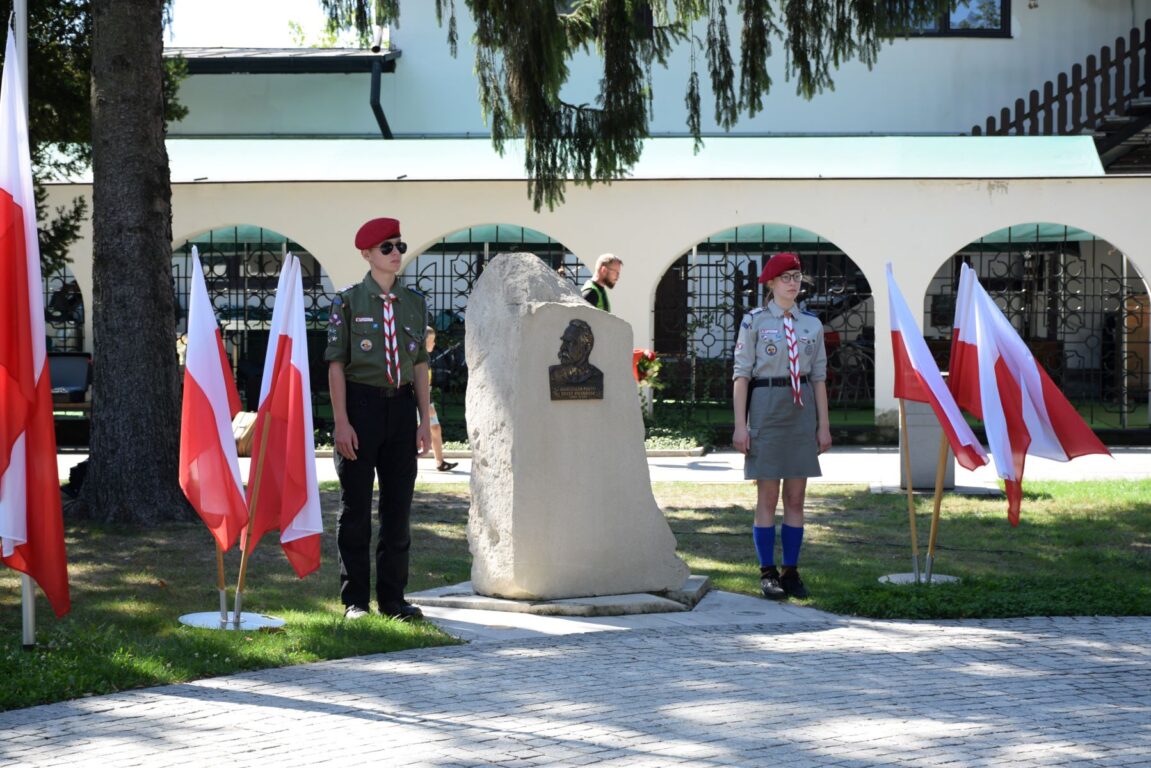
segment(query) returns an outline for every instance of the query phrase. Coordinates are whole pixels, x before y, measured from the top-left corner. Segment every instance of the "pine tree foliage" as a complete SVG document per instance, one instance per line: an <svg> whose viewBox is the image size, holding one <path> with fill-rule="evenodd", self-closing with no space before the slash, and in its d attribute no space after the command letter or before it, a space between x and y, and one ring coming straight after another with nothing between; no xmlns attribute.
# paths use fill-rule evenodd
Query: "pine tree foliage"
<svg viewBox="0 0 1151 768"><path fill-rule="evenodd" d="M649 132L652 98L652 68L676 54L690 57L691 66L685 93L688 132L701 144L701 77L696 63L705 63L714 98L714 121L725 130L735 126L740 115L763 112L773 83L767 67L776 40L786 51L785 76L805 99L834 88L833 70L853 59L871 67L885 43L950 11L956 0L463 0L476 23L474 43L481 104L496 148L502 153L508 140L524 140L530 195L537 210L563 203L566 179L585 184L621 178L637 163ZM355 28L366 39L373 25L400 23L400 0L320 0L331 21L346 28ZM594 51L604 64L596 103L572 104L561 97L573 55ZM455 0L435 0L439 21L448 18L448 43L456 51ZM739 24L738 49L733 53L731 27Z"/></svg>

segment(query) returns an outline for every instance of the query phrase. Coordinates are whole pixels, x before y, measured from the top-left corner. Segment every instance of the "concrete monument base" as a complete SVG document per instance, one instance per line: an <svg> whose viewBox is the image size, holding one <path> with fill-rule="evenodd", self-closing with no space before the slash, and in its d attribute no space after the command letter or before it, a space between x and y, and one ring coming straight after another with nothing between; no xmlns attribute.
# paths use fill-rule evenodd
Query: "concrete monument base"
<svg viewBox="0 0 1151 768"><path fill-rule="evenodd" d="M477 594L469 581L456 585L407 594L408 601L420 606L527 613L539 615L592 617L597 616L612 616L691 611L711 588L710 580L704 576L690 576L680 590L651 593L639 593L544 600L514 600Z"/></svg>

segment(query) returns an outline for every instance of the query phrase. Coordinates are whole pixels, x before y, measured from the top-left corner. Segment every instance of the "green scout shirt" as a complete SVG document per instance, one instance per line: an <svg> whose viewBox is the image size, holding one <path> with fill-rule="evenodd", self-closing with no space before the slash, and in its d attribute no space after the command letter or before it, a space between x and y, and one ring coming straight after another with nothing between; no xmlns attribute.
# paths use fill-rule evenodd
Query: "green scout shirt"
<svg viewBox="0 0 1151 768"><path fill-rule="evenodd" d="M346 381L378 387L392 386L387 380L383 321L383 291L369 272L362 282L339 291L330 306L327 342L324 360L344 363ZM396 332L401 372L401 383L415 383L414 366L430 360L424 344L427 322L426 300L423 295L396 282L393 288Z"/></svg>

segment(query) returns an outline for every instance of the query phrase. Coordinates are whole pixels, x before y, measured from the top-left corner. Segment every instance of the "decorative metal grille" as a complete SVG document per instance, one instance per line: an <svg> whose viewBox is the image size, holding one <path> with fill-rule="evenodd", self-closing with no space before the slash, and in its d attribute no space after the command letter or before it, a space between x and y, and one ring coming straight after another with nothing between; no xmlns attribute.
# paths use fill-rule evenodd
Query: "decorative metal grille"
<svg viewBox="0 0 1151 768"><path fill-rule="evenodd" d="M1060 225L1029 224L994 233L958 253L938 271L930 287L925 316L925 333L944 371L948 365L958 267L965 261L975 269L980 281L1053 380L1094 429L1144 429L1148 428L1149 372L1149 302L1147 285L1122 253L1087 233Z"/></svg>
<svg viewBox="0 0 1151 768"><path fill-rule="evenodd" d="M219 323L245 410L255 410L258 403L276 289L285 254L290 252L300 258L308 342L308 354L316 429L330 429L331 418L327 379L327 365L323 359L326 337L328 311L334 292L331 280L311 254L299 244L273 231L251 226L218 229L186 242L173 253L173 279L176 302L176 335L181 338L186 330L192 246L198 247L210 298Z"/></svg>
<svg viewBox="0 0 1151 768"><path fill-rule="evenodd" d="M805 289L799 299L800 306L823 320L829 363L828 387L832 421L846 419L849 412L874 409L874 315L871 289L859 268L837 248L806 230L770 225L731 229L701 243L670 266L657 288L654 315L656 353L660 354L662 386L656 404L658 410L678 409L688 412L694 422L730 424L732 360L738 326L746 312L767 302L766 292L757 282L764 260L779 251L798 252L805 271Z"/></svg>
<svg viewBox="0 0 1151 768"><path fill-rule="evenodd" d="M44 279L44 302L47 349L50 352L79 352L84 350L84 336L85 304L80 288L71 271L65 267Z"/></svg>

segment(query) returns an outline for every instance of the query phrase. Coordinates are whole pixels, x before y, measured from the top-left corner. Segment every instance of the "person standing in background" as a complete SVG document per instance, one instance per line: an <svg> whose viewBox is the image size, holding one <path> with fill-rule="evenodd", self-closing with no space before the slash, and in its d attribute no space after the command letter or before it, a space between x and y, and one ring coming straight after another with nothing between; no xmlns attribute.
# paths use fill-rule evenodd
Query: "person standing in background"
<svg viewBox="0 0 1151 768"><path fill-rule="evenodd" d="M581 294L586 301L600 309L610 312L610 300L608 296L608 289L614 288L619 278L623 261L613 254L605 253L598 258L595 266L594 277L585 282L581 290Z"/></svg>

